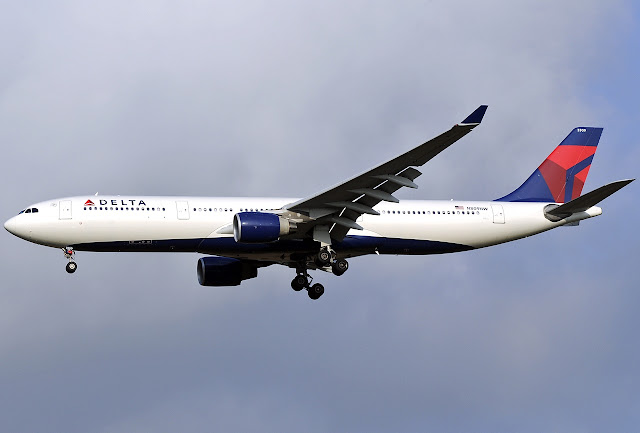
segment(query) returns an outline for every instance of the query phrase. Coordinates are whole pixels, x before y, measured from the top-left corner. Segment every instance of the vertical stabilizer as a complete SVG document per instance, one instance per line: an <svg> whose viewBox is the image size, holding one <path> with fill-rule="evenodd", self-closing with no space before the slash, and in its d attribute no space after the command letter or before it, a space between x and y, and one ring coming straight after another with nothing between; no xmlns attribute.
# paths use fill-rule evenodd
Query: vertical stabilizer
<svg viewBox="0 0 640 433"><path fill-rule="evenodd" d="M517 190L495 201L526 202L546 202L563 203L568 202L580 196L590 168L603 128L579 127L573 130L534 172Z"/></svg>

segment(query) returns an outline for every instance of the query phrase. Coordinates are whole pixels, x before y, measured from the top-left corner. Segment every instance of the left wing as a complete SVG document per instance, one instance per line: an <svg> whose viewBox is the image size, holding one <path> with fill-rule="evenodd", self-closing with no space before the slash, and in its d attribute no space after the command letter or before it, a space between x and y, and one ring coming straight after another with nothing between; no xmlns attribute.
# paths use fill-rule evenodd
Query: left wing
<svg viewBox="0 0 640 433"><path fill-rule="evenodd" d="M481 105L463 121L442 134L397 157L316 195L284 206L283 210L298 213L306 216L304 222L298 223L297 237L306 236L313 228L313 239L331 245L331 239L341 241L350 229L363 230L355 221L363 214L379 215L372 207L382 201L400 202L391 194L403 187L418 188L414 181L422 173L413 167L421 166L464 136L480 123L487 109L487 105Z"/></svg>

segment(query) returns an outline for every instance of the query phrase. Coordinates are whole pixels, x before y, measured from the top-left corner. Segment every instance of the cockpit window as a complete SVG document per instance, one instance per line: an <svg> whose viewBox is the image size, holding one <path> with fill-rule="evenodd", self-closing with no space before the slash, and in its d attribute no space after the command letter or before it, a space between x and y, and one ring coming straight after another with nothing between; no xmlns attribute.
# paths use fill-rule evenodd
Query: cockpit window
<svg viewBox="0 0 640 433"><path fill-rule="evenodd" d="M28 209L24 212L27 213L31 213L31 209Z"/></svg>
<svg viewBox="0 0 640 433"><path fill-rule="evenodd" d="M36 213L39 212L38 208L32 208L32 213Z"/></svg>
<svg viewBox="0 0 640 433"><path fill-rule="evenodd" d="M25 210L21 210L23 211L20 211L18 215L21 214L22 214L26 211Z"/></svg>

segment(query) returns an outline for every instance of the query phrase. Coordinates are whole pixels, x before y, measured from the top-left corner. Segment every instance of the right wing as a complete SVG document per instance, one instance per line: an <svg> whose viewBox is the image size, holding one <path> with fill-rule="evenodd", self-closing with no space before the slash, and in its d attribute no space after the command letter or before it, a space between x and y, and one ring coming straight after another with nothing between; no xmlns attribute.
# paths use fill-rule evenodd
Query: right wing
<svg viewBox="0 0 640 433"><path fill-rule="evenodd" d="M284 206L283 211L299 213L308 217L304 222L298 223L298 231L294 237L308 237L313 229L312 236L315 240L330 244L332 239L341 241L350 229L363 229L355 221L363 214L379 214L372 207L383 201L396 202L400 201L391 194L403 187L418 188L413 181L422 173L413 167L421 166L467 134L480 123L487 109L487 105L481 105L463 121L442 134L403 154L329 189L312 196Z"/></svg>

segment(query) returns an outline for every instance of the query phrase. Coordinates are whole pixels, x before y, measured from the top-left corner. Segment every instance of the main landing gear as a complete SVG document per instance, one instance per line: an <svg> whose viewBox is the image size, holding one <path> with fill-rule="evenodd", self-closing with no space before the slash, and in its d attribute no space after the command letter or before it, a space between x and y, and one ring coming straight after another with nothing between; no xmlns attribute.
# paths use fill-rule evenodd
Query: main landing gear
<svg viewBox="0 0 640 433"><path fill-rule="evenodd" d="M77 265L75 261L73 261L73 257L75 253L75 252L72 247L64 247L63 250L65 256L69 261L66 266L66 271L70 274L74 273L77 269Z"/></svg>
<svg viewBox="0 0 640 433"><path fill-rule="evenodd" d="M297 275L291 282L292 290L299 291L306 289L310 298L316 300L324 294L324 286L318 283L312 284L313 278L307 273L307 263L301 263L297 268ZM334 251L324 246L311 261L319 269L323 269L330 266L333 273L338 276L344 274L348 269L348 262L344 259L337 259Z"/></svg>
<svg viewBox="0 0 640 433"><path fill-rule="evenodd" d="M324 285L317 283L312 285L312 277L308 275L305 268L304 273L300 273L292 280L291 285L292 289L296 291L301 291L302 289L306 289L308 293L309 298L315 300L324 294Z"/></svg>
<svg viewBox="0 0 640 433"><path fill-rule="evenodd" d="M316 256L315 261L316 265L320 268L324 268L330 265L333 273L337 276L344 274L348 269L348 262L344 259L337 259L335 251L332 250L328 247L322 247Z"/></svg>

